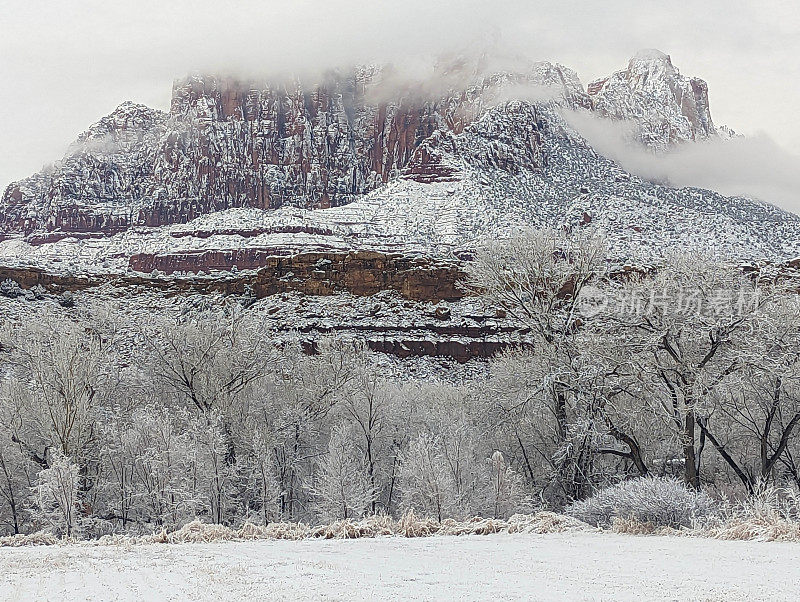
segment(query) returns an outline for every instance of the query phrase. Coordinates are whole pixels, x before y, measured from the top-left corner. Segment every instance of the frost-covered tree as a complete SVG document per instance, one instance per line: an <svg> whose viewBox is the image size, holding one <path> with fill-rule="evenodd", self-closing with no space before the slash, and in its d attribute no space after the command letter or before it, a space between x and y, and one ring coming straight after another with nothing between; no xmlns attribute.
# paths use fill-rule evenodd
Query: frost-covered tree
<svg viewBox="0 0 800 602"><path fill-rule="evenodd" d="M406 452L401 456L399 474L402 508L412 509L426 516L431 516L440 521L453 514L451 505L455 497L455 487L452 481L452 472L447 469L441 457L435 437L428 435L420 435L410 443Z"/></svg>
<svg viewBox="0 0 800 602"><path fill-rule="evenodd" d="M673 428L672 435L679 449L684 481L691 487L698 488L701 482L700 467L707 434L697 425L708 418L713 398L743 366L740 355L742 339L762 317L761 311L768 299L757 278L744 277L736 267L687 255L676 255L669 258L666 264L654 272L625 282L614 297L626 305L619 313L615 328L621 335L616 341L630 354L643 386L642 396L656 412L662 412Z"/></svg>
<svg viewBox="0 0 800 602"><path fill-rule="evenodd" d="M164 318L149 326L145 332L152 369L155 376L190 405L203 414L215 410L226 413L235 402L236 397L263 376L272 357L268 331L258 318L233 305L228 313L220 312L211 313L194 320L186 317L179 319Z"/></svg>
<svg viewBox="0 0 800 602"><path fill-rule="evenodd" d="M514 403L506 404L505 411L517 412L525 405L540 406L532 410L535 415L545 411L552 416L552 434L555 439L555 448L546 452L564 496L568 499L579 498L587 494L591 487L591 455L587 449L591 444L591 432L586 428L585 407L580 400L584 377L580 370L580 330L584 319L579 310L582 293L587 287L603 278L606 271L606 249L597 237L581 232L572 233L559 230L530 231L507 240L489 242L477 252L474 260L466 265L467 286L478 294L487 304L507 314L531 331L535 353L519 356L529 361L529 366L522 368L529 384Z"/></svg>
<svg viewBox="0 0 800 602"><path fill-rule="evenodd" d="M195 463L194 448L189 427L190 418L187 413L176 408L160 407L148 405L137 410L131 418L127 444L133 475L133 495L134 503L130 510L130 517L137 522L163 527L175 526L201 515L208 515L207 505L202 500L202 478L198 478L198 472L202 474L204 467Z"/></svg>
<svg viewBox="0 0 800 602"><path fill-rule="evenodd" d="M138 414L124 416L116 414L107 414L100 427L103 445L100 453L103 477L98 485L98 495L99 503L95 510L102 513L102 518L111 521L119 521L123 530L142 518L139 508L141 490L137 486L136 472L137 440L135 429L132 421L137 418Z"/></svg>
<svg viewBox="0 0 800 602"><path fill-rule="evenodd" d="M70 320L61 320L51 314L44 314L38 321L16 325L3 333L3 345L10 349L9 379L4 406L0 411L0 436L6 436L41 467L50 467L50 455L56 453L70 457L79 466L81 473L81 488L85 491L93 486L100 445L98 422L109 394L118 382L114 351L104 332Z"/></svg>
<svg viewBox="0 0 800 602"><path fill-rule="evenodd" d="M17 356L19 386L12 393L20 398L21 426L32 438L29 448L36 444L43 452L46 447L56 447L62 455L81 454L92 441L99 393L108 368L97 338L87 334L78 326L51 322L33 325L22 331L15 331L12 344Z"/></svg>
<svg viewBox="0 0 800 602"><path fill-rule="evenodd" d="M81 511L79 495L79 467L68 457L55 450L49 467L39 472L33 488L31 506L29 511L35 524L40 525L58 535L69 538L80 535L81 521Z"/></svg>
<svg viewBox="0 0 800 602"><path fill-rule="evenodd" d="M264 388L267 393L255 405L262 408L254 413L255 419L272 433L274 444L275 471L281 492L280 503L282 517L295 519L306 496L301 483L308 481L313 470L312 458L323 451L319 436L323 426L332 416L332 411L341 399L342 392L354 376L355 356L363 351L362 346L328 339L319 342L316 355L310 356L297 344L284 347Z"/></svg>
<svg viewBox="0 0 800 602"><path fill-rule="evenodd" d="M24 506L29 489L33 484L33 480L41 466L32 461L28 455L15 443L8 437L1 437L0 442L0 505L0 523L10 532L16 534L21 532L25 523Z"/></svg>
<svg viewBox="0 0 800 602"><path fill-rule="evenodd" d="M388 460L385 430L394 406L398 403L393 397L395 392L374 364L374 360L371 354L362 349L354 357L353 377L343 388L340 404L342 416L353 426L351 433L352 441L362 453L370 484L369 490L375 494L371 496L370 509L373 514L377 509L378 495L381 489L382 471L386 466Z"/></svg>
<svg viewBox="0 0 800 602"><path fill-rule="evenodd" d="M745 330L739 333L733 343L738 368L729 374L724 385L714 390L707 412L697 418L698 427L727 465L751 493L780 479L779 471L796 483L800 483L792 445L800 428L800 301L795 294L772 294Z"/></svg>
<svg viewBox="0 0 800 602"><path fill-rule="evenodd" d="M376 494L365 458L355 444L357 437L352 426L339 423L332 429L326 452L318 461L314 482L311 487L313 498L313 506L318 516L324 521L361 517L372 510Z"/></svg>
<svg viewBox="0 0 800 602"><path fill-rule="evenodd" d="M239 518L255 523L259 523L265 525L280 518L280 505L281 493L280 484L276 475L276 469L273 455L274 441L264 431L255 431L246 447L248 453L239 453L237 459L237 480L239 484L238 495L236 501L239 507Z"/></svg>
<svg viewBox="0 0 800 602"><path fill-rule="evenodd" d="M409 509L441 520L445 518L464 518L477 515L488 516L506 516L523 510L528 507L528 488L517 472L507 463L501 451L488 451L478 432L463 422L436 434L429 431L419 434L400 456L399 481L402 508Z"/></svg>

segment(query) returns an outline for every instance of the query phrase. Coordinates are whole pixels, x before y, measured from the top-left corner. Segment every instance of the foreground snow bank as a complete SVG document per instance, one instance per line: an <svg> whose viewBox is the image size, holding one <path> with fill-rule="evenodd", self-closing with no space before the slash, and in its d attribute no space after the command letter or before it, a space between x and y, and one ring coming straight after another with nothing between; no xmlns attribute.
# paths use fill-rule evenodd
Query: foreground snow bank
<svg viewBox="0 0 800 602"><path fill-rule="evenodd" d="M739 542L668 537L634 537L609 533L570 532L558 534L498 534L491 537L371 538L352 540L328 540L225 542L199 544L132 546L47 546L3 549L0 555L0 600L206 600L276 599L297 600L435 599L496 600L795 600L800 598L800 543Z"/></svg>

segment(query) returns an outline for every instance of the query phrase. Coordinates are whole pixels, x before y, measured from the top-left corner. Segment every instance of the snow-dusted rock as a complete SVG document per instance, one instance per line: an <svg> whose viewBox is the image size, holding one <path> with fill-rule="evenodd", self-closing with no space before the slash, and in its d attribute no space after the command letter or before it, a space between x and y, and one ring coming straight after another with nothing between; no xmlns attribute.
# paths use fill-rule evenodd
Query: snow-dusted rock
<svg viewBox="0 0 800 602"><path fill-rule="evenodd" d="M631 120L637 125L638 135L642 142L657 149L663 149L675 143L709 138L718 135L710 114L707 83L702 79L683 76L673 64L669 56L657 50L642 50L633 57L625 70L618 71L608 77L591 82L588 86L588 93L594 110L607 117L622 120Z"/></svg>

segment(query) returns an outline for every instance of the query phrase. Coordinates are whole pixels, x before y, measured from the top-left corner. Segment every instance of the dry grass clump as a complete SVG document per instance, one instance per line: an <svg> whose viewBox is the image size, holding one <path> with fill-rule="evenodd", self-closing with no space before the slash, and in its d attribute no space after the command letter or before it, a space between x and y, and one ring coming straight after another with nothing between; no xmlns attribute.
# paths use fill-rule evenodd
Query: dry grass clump
<svg viewBox="0 0 800 602"><path fill-rule="evenodd" d="M634 518L615 518L611 530L616 533L632 535L695 537L726 540L749 541L765 541L800 542L800 523L784 519L769 521L747 517L739 517L724 520L718 523L688 528L675 529L670 527L660 527L648 522L641 522Z"/></svg>
<svg viewBox="0 0 800 602"><path fill-rule="evenodd" d="M207 543L219 541L285 540L299 540L314 536L315 530L303 523L271 523L265 526L247 522L238 529L232 529L224 525L205 523L197 519L174 531L163 530L157 534L137 538L136 543Z"/></svg>
<svg viewBox="0 0 800 602"><path fill-rule="evenodd" d="M357 521L349 519L338 521L331 524L318 526L310 530L308 537L313 538L336 539L348 539L367 538L392 535L396 534L397 524L390 516L377 514Z"/></svg>
<svg viewBox="0 0 800 602"><path fill-rule="evenodd" d="M668 527L661 527L657 526L651 522L643 522L632 517L616 517L613 521L611 529L614 533L633 535L665 535L674 530Z"/></svg>
<svg viewBox="0 0 800 602"><path fill-rule="evenodd" d="M441 524L434 519L422 517L417 517L412 508L403 514L398 522L396 534L405 537L426 537L434 535L441 529Z"/></svg>
<svg viewBox="0 0 800 602"><path fill-rule="evenodd" d="M62 540L43 532L30 535L22 535L0 538L0 546L47 545L70 543L81 545L111 545L205 543L228 541L374 538L383 536L416 537L474 535L488 535L496 533L561 533L567 531L598 530L573 518L550 512L541 512L529 515L516 514L507 520L476 517L463 521L449 519L442 521L416 515L413 510L408 510L398 520L386 515L374 515L358 520L346 519L329 524L311 527L303 523L271 523L265 526L246 523L236 530L223 525L205 523L195 520L173 531L162 530L157 533L142 536L106 535L100 538L81 542Z"/></svg>
<svg viewBox="0 0 800 602"><path fill-rule="evenodd" d="M77 540L70 542L82 546L123 546L130 545L134 543L139 543L142 538L141 536L134 536L122 534L107 534L99 537L85 540ZM146 537L153 537L152 535Z"/></svg>
<svg viewBox="0 0 800 602"><path fill-rule="evenodd" d="M143 537L144 540L149 540L148 543L208 543L216 541L229 541L238 539L235 531L223 525L204 523L196 519L174 531L169 532L163 528L160 533Z"/></svg>
<svg viewBox="0 0 800 602"><path fill-rule="evenodd" d="M611 528L613 532L634 535L651 535L713 538L724 540L800 542L800 494L792 490L776 488L766 488L756 494L738 502L724 502L719 504L719 513L694 522L692 526L677 528L656 525L652 522L640 520L634 516L616 517Z"/></svg>
<svg viewBox="0 0 800 602"><path fill-rule="evenodd" d="M0 547L16 547L46 545L54 545L64 541L49 533L40 531L32 534L19 534L0 537Z"/></svg>
<svg viewBox="0 0 800 602"><path fill-rule="evenodd" d="M698 535L717 539L728 540L782 541L787 542L800 542L800 523L781 519L771 523L744 518L728 521L720 526L702 529L697 531Z"/></svg>
<svg viewBox="0 0 800 602"><path fill-rule="evenodd" d="M534 514L515 514L509 520L509 525L507 531L510 533L528 533L543 534L582 531L596 532L601 530L576 518L553 512L542 511Z"/></svg>
<svg viewBox="0 0 800 602"><path fill-rule="evenodd" d="M506 521L500 519L473 517L464 521L460 522L449 519L442 521L438 534L443 535L487 535L507 531L508 525Z"/></svg>
<svg viewBox="0 0 800 602"><path fill-rule="evenodd" d="M734 504L727 504L720 520L707 523L696 528L703 536L727 540L792 541L800 541L800 494L792 489L774 488L763 488L754 495Z"/></svg>
<svg viewBox="0 0 800 602"><path fill-rule="evenodd" d="M600 531L585 523L574 518L552 512L544 511L533 514L515 514L507 520L492 518L474 517L465 521L456 521L449 519L440 522L427 518L419 518L414 515L413 511L409 511L401 517L397 534L407 537L415 537L435 535L487 535L497 533L530 533L539 534L560 533L568 531Z"/></svg>
<svg viewBox="0 0 800 602"><path fill-rule="evenodd" d="M257 525L247 522L236 532L241 540L256 540L260 539L281 540L297 540L307 538L311 528L307 525L303 523L292 523L288 522L270 523L266 525Z"/></svg>

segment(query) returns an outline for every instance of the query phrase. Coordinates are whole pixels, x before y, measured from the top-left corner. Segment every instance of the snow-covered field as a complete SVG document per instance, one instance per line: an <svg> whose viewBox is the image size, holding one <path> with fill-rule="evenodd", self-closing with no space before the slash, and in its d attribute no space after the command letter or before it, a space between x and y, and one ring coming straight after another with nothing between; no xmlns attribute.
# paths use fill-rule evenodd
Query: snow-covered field
<svg viewBox="0 0 800 602"><path fill-rule="evenodd" d="M0 549L0 600L358 600L442 600L800 600L800 544L617 535L605 533L566 533L542 535L526 534L452 537L240 542L234 543L81 547L57 546Z"/></svg>

